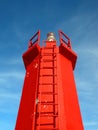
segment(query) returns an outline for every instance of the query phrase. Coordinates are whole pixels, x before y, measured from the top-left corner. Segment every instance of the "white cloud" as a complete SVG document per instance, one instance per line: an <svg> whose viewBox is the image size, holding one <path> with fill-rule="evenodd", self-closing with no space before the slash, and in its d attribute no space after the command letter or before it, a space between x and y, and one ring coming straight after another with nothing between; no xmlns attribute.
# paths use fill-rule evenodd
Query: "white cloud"
<svg viewBox="0 0 98 130"><path fill-rule="evenodd" d="M96 12L92 13L94 12L88 13L90 12L84 12L86 13L82 12L84 11L78 13L78 11L80 11L81 6L83 11L83 9L84 7L83 8L82 5L78 7L77 12L77 13L67 19L66 16L64 20L57 24L56 29L56 30L60 29L66 33L71 39L71 40L75 42L77 44L73 44L73 46L77 46L75 47L82 45L86 47L84 48L89 47L88 44L89 46L89 41L93 42L91 43L94 44L98 44L96 43L95 42L96 38L98 43L98 39L96 31L97 32L98 30L98 25L97 27L98 21L97 16L98 18L98 13Z"/></svg>
<svg viewBox="0 0 98 130"><path fill-rule="evenodd" d="M11 71L8 72L0 73L0 78L1 82L2 82L11 77L15 78L16 80L19 79L23 79L24 75L24 72L21 71L21 72L17 70L18 71L14 71L10 72Z"/></svg>
<svg viewBox="0 0 98 130"><path fill-rule="evenodd" d="M0 99L10 100L11 98L11 100L15 100L20 99L18 97L19 93L15 94L17 93L10 93L12 92L6 93L2 92L4 93L0 93ZM4 101L5 100L3 100L3 101Z"/></svg>
<svg viewBox="0 0 98 130"><path fill-rule="evenodd" d="M5 113L3 114L7 113L5 114L14 113L15 113L15 109L16 111L18 107L21 94L19 93L8 92L4 91L6 92L0 93L0 113Z"/></svg>
<svg viewBox="0 0 98 130"><path fill-rule="evenodd" d="M98 122L97 122L91 121L93 122L85 122L85 126L93 126L97 125L98 127Z"/></svg>
<svg viewBox="0 0 98 130"><path fill-rule="evenodd" d="M14 65L12 66L17 65L21 65L22 63L22 58L20 57L10 58L6 57L8 58L6 59L7 58L3 59L1 57L0 64L7 65L5 66L10 65Z"/></svg>

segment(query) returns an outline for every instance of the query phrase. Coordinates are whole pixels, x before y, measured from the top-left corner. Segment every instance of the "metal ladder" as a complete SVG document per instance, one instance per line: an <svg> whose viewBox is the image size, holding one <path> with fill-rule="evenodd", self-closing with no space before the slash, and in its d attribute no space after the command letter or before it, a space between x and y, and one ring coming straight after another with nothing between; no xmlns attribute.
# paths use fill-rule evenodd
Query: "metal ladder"
<svg viewBox="0 0 98 130"><path fill-rule="evenodd" d="M34 130L59 130L58 125L58 96L57 79L57 58L55 48L56 50L56 46L48 46L50 47L45 47L41 48L40 60L39 71L39 77L37 93L36 102L36 108L35 121L35 125Z"/></svg>

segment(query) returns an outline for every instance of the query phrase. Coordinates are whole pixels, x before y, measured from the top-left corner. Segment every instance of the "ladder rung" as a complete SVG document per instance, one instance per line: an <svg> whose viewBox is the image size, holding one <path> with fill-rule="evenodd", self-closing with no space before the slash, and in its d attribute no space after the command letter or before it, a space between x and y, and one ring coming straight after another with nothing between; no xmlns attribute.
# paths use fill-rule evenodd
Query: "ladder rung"
<svg viewBox="0 0 98 130"><path fill-rule="evenodd" d="M41 54L41 56L47 56L56 55L56 53L45 53Z"/></svg>
<svg viewBox="0 0 98 130"><path fill-rule="evenodd" d="M44 117L58 117L58 115L50 114L37 114L37 116Z"/></svg>
<svg viewBox="0 0 98 130"><path fill-rule="evenodd" d="M39 69L53 69L58 67L42 67Z"/></svg>
<svg viewBox="0 0 98 130"><path fill-rule="evenodd" d="M38 102L38 104L43 105L59 105L57 103L47 102Z"/></svg>
<svg viewBox="0 0 98 130"><path fill-rule="evenodd" d="M45 112L45 111L43 112L38 112L35 114L52 114L55 113L51 111Z"/></svg>
<svg viewBox="0 0 98 130"><path fill-rule="evenodd" d="M44 77L45 76L56 76L58 75L48 74L44 74L39 76L43 77L42 76Z"/></svg>
<svg viewBox="0 0 98 130"><path fill-rule="evenodd" d="M52 47L44 47L44 49L55 49Z"/></svg>
<svg viewBox="0 0 98 130"><path fill-rule="evenodd" d="M44 59L40 61L43 62L52 62L57 60L54 59L52 60Z"/></svg>
<svg viewBox="0 0 98 130"><path fill-rule="evenodd" d="M39 85L57 85L57 83L39 83Z"/></svg>
<svg viewBox="0 0 98 130"><path fill-rule="evenodd" d="M42 94L53 95L57 95L57 93L49 92L38 92L38 94Z"/></svg>
<svg viewBox="0 0 98 130"><path fill-rule="evenodd" d="M39 126L50 125L55 125L52 123L42 123L44 124L39 123L41 124L36 124L37 126L41 125ZM52 129L53 129L53 128L52 127Z"/></svg>
<svg viewBox="0 0 98 130"><path fill-rule="evenodd" d="M59 128L40 128L40 130L59 130ZM53 125L54 125L54 124L53 123Z"/></svg>

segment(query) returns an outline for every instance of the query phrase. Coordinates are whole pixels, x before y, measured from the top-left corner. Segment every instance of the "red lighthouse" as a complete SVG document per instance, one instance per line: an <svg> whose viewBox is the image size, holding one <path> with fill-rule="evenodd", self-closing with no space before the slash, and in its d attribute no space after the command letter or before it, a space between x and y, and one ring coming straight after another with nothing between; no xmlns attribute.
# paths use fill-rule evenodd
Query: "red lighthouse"
<svg viewBox="0 0 98 130"><path fill-rule="evenodd" d="M47 38L48 39L44 41L42 46L40 46L40 31L38 31L30 40L28 49L23 55L23 59L26 71L22 93L17 119L16 123L15 130L84 130L79 106L77 94L74 77L73 71L75 67L77 56L75 52L73 51L71 46L70 39L61 31L59 31L59 34L60 44L58 47L55 37L53 33L48 33Z"/></svg>

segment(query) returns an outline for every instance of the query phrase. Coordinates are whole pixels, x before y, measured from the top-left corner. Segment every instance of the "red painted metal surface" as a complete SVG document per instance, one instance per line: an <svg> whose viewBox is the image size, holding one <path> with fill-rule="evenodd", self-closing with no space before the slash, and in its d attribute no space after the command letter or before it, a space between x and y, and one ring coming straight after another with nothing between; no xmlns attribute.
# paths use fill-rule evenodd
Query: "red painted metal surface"
<svg viewBox="0 0 98 130"><path fill-rule="evenodd" d="M23 58L26 70L26 72L23 88L21 100L19 110L17 119L16 126L15 130L28 130L26 129L31 130L32 128L32 124L34 121L33 117L34 115L34 107L36 95L37 88L38 78L38 71L39 67L38 69L39 59L39 52L40 50L38 46L36 45L29 49L25 54L24 52Z"/></svg>
<svg viewBox="0 0 98 130"><path fill-rule="evenodd" d="M39 31L30 39L28 51L23 54L23 59L26 70L26 74L24 82L21 100L18 114L16 123L15 130L83 130L83 127L81 115L79 107L78 98L75 84L73 71L75 67L77 57L76 53L72 50L70 39L61 31L59 31L60 42L60 46L56 46L56 40L51 39L53 36L52 32L51 35L44 43L44 46L40 47L39 43L40 39L40 31Z"/></svg>

